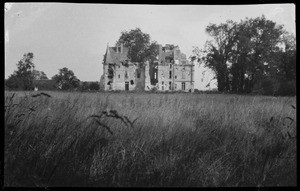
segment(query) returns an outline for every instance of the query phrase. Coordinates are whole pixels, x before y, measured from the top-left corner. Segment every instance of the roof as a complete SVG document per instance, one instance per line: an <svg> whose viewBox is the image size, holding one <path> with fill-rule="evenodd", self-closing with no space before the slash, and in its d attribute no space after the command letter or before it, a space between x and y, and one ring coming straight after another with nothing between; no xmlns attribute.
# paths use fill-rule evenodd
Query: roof
<svg viewBox="0 0 300 191"><path fill-rule="evenodd" d="M127 57L129 49L127 47L123 47L123 51L122 53L120 52L116 52L117 48L118 47L108 47L105 55L104 56L104 63L107 64L120 64L121 61L129 60L128 55Z"/></svg>

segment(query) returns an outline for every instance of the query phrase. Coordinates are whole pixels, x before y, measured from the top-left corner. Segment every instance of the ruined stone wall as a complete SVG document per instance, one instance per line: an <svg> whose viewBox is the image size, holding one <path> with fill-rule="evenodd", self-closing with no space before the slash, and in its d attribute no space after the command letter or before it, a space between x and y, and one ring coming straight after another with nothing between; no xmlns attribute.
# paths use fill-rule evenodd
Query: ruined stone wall
<svg viewBox="0 0 300 191"><path fill-rule="evenodd" d="M174 84L176 84L174 88L175 90L187 91L187 92L189 91L193 92L194 90L193 73L193 65L175 65L174 68ZM185 86L184 90L183 89L182 82L186 83L185 84Z"/></svg>
<svg viewBox="0 0 300 191"><path fill-rule="evenodd" d="M171 81L171 86L172 88L173 81L173 77L172 79L173 74L172 67L169 66L171 65L164 65L166 66L160 65L158 67L158 82L159 86L158 90L163 91L170 91L173 89L171 88L170 90L170 83ZM171 75L170 77L170 73L171 71Z"/></svg>
<svg viewBox="0 0 300 191"><path fill-rule="evenodd" d="M145 91L149 91L153 88L155 87L155 86L151 84L151 80L150 75L151 77L150 72L150 65L148 61L145 65Z"/></svg>
<svg viewBox="0 0 300 191"><path fill-rule="evenodd" d="M104 87L105 91L110 90L111 85L109 85L109 81L111 84L113 81L113 79L109 78L108 77L108 70L109 66L108 64L104 64L103 66L104 76Z"/></svg>
<svg viewBox="0 0 300 191"><path fill-rule="evenodd" d="M138 91L143 91L145 88L145 65L138 63L136 63L135 76L135 83L136 85L135 90Z"/></svg>
<svg viewBox="0 0 300 191"><path fill-rule="evenodd" d="M154 88L160 91L189 91L193 92L194 88L194 84L193 73L194 72L193 65L189 65L187 60L185 54L181 53L178 46L171 48L169 46L163 47L159 44L159 54L156 61L152 63L146 62L145 65L141 65L138 63L133 63L129 62L128 64L103 64L104 73L103 78L104 90L135 90L140 91L144 90L148 91ZM111 74L113 69L113 75Z"/></svg>
<svg viewBox="0 0 300 191"><path fill-rule="evenodd" d="M129 63L128 67L124 66L121 64L117 66L116 67L115 75L114 80L114 84L113 90L125 90L125 85L127 81L129 90L128 88L129 91L134 90L136 86L135 79L135 71L136 67L134 64L130 63Z"/></svg>
<svg viewBox="0 0 300 191"><path fill-rule="evenodd" d="M102 74L100 78L99 87L101 91L105 90L105 86L104 83L105 85L104 80L104 74Z"/></svg>

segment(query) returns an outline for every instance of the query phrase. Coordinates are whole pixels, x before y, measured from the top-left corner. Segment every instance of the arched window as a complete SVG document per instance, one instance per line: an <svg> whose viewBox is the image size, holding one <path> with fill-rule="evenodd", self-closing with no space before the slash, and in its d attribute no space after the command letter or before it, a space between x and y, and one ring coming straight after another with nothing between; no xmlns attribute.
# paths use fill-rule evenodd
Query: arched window
<svg viewBox="0 0 300 191"><path fill-rule="evenodd" d="M185 82L182 82L182 90L185 90Z"/></svg>

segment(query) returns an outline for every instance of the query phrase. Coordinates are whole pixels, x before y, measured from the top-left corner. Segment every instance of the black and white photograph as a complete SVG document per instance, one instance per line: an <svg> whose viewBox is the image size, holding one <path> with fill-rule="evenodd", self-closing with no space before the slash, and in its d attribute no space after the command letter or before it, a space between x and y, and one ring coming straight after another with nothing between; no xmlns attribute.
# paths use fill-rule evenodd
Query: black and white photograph
<svg viewBox="0 0 300 191"><path fill-rule="evenodd" d="M292 3L232 4L144 4L36 2L8 3L4 4L4 128L3 187L40 187L44 188L59 187L266 187L297 187L296 66L296 5Z"/></svg>

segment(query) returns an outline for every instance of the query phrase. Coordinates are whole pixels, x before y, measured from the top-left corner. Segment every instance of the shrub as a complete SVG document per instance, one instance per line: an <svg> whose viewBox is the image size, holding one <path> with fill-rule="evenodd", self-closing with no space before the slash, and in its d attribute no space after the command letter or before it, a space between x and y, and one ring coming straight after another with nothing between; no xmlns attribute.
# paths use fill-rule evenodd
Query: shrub
<svg viewBox="0 0 300 191"><path fill-rule="evenodd" d="M279 87L276 92L276 95L285 96L292 96L296 95L296 82L294 81L284 81L279 84Z"/></svg>

